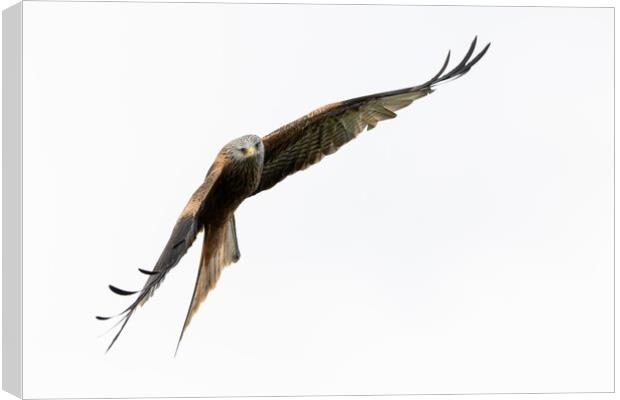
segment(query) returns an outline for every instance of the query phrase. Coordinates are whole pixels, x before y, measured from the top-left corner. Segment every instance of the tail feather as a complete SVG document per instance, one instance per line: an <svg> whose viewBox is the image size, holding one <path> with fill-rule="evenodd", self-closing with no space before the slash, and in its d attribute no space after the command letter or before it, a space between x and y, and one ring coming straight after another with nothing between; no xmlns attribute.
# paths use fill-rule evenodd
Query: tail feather
<svg viewBox="0 0 620 400"><path fill-rule="evenodd" d="M192 298L177 345L176 354L185 331L191 320L201 304L205 299L209 291L215 287L222 270L227 266L238 261L240 256L236 234L235 218L233 214L223 227L206 227L204 233L202 250L199 269Z"/></svg>

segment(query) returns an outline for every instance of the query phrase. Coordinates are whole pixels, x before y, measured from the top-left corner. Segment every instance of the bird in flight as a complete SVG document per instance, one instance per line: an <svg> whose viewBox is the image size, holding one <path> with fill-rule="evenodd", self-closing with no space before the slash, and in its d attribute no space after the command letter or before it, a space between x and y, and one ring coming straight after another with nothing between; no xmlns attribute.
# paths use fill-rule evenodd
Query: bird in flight
<svg viewBox="0 0 620 400"><path fill-rule="evenodd" d="M439 72L425 83L407 88L368 95L326 105L286 125L263 137L248 135L232 140L221 149L207 173L203 183L195 191L176 222L169 239L154 267L150 270L138 269L149 277L140 291L128 291L109 285L112 292L124 296L137 295L136 299L122 312L112 317L95 317L101 321L119 316L120 327L107 349L112 347L138 306L146 302L161 283L168 272L177 265L202 230L203 236L200 264L191 302L177 344L177 350L187 326L210 290L214 288L223 269L240 258L236 232L234 212L245 199L272 187L288 176L319 162L322 158L335 152L343 145L353 139L365 129L372 130L380 121L396 118L396 111L431 93L437 84L462 76L483 57L489 47L490 43L474 56L476 37L461 62L449 71L445 72L450 59L450 51Z"/></svg>

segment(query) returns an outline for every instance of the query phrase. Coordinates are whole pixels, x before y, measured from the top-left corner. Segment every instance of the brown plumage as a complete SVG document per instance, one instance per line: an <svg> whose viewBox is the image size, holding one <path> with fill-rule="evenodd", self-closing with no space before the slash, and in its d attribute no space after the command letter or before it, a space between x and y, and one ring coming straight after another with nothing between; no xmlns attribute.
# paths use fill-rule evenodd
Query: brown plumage
<svg viewBox="0 0 620 400"><path fill-rule="evenodd" d="M237 242L234 212L243 200L273 186L288 176L318 162L324 157L333 153L364 130L374 129L380 121L396 117L396 111L431 93L437 84L463 75L480 60L489 47L489 43L472 59L476 44L475 38L464 58L456 67L444 74L450 58L449 52L440 71L432 78L423 84L402 89L374 94L326 105L278 129L262 138L252 135L243 136L226 144L218 154L203 183L194 193L175 224L170 238L152 271L139 269L149 277L140 292L125 291L110 285L112 291L120 295L132 295L138 293L137 298L121 313L120 328L107 349L112 347L139 304L144 304L163 280L165 276L179 261L193 243L200 231L204 232L199 271L192 298L180 336L179 343L189 323L210 290L214 288L223 269L238 260L240 256ZM96 317L102 321L111 317Z"/></svg>

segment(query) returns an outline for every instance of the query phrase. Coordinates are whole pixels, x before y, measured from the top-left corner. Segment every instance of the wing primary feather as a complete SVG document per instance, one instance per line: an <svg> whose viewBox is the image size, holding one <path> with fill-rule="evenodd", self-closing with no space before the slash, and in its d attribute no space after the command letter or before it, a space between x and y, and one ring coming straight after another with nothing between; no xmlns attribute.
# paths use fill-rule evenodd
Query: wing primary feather
<svg viewBox="0 0 620 400"><path fill-rule="evenodd" d="M456 68L438 79L430 84L431 87L441 83L442 84L458 78L468 72L474 64L475 65L482 57L487 51L490 46L489 42L473 59L466 64L457 69Z"/></svg>
<svg viewBox="0 0 620 400"><path fill-rule="evenodd" d="M439 78L443 73L446 69L449 63L450 59L451 51L448 51L448 53L444 62L444 63L438 73L432 78L427 82L427 84L432 82ZM420 85L423 86L425 85Z"/></svg>
<svg viewBox="0 0 620 400"><path fill-rule="evenodd" d="M132 310L124 317L123 322L120 328L114 337L109 345L106 350L106 353L110 350L124 329L130 318L133 312L133 310Z"/></svg>
<svg viewBox="0 0 620 400"><path fill-rule="evenodd" d="M474 52L477 40L477 37L475 37L470 46L466 54L459 64L450 71L444 75L436 79L435 82L438 82L446 80L454 76L462 74L460 73L464 66L466 66L473 53Z"/></svg>
<svg viewBox="0 0 620 400"><path fill-rule="evenodd" d="M471 68L474 65L482 58L487 51L490 46L489 42L473 59L469 60L471 56L468 51L468 55L463 59L467 61L466 63L461 62L458 66L446 74L437 79L436 81L431 83L432 85L450 80L453 78L457 78L468 72Z"/></svg>
<svg viewBox="0 0 620 400"><path fill-rule="evenodd" d="M473 40L466 54L459 64L452 70L457 71L465 65L466 65L469 60L473 54L477 43L477 35ZM449 75L451 73L449 73L445 75Z"/></svg>
<svg viewBox="0 0 620 400"><path fill-rule="evenodd" d="M445 74L441 75L447 67L449 61L450 51L439 74L437 74L430 80L420 85L385 92L377 93L360 97L354 98L341 102L341 106L354 106L370 99L376 99L419 91L429 91L433 85L447 80L451 78L460 76L469 70L473 64L468 62L474 52L477 41L477 35L473 40L466 54L459 64ZM472 61L477 61L482 57L478 54ZM484 56L485 49L481 52ZM486 50L490 44L485 47Z"/></svg>
<svg viewBox="0 0 620 400"><path fill-rule="evenodd" d="M120 328L113 338L106 350L106 354L111 349L124 329L129 320L139 304L147 298L151 294L151 290L161 282L165 274L159 274L152 276L137 297L127 308L115 316L123 316L113 327L113 328L121 324ZM109 288L115 293L122 295L128 295L138 293L136 292L131 292L120 289L110 284Z"/></svg>
<svg viewBox="0 0 620 400"><path fill-rule="evenodd" d="M123 320L119 320L106 330L105 332L98 336L99 337L101 337L105 335L117 327Z"/></svg>
<svg viewBox="0 0 620 400"><path fill-rule="evenodd" d="M145 270L147 269L138 268L139 272L140 272L146 275L156 275L160 273L159 271Z"/></svg>
<svg viewBox="0 0 620 400"><path fill-rule="evenodd" d="M138 293L138 291L129 291L121 289L112 285L108 285L109 289L116 294L123 296L127 296L132 295Z"/></svg>
<svg viewBox="0 0 620 400"><path fill-rule="evenodd" d="M99 320L103 321L112 319L118 317L119 317L128 312L135 303L136 305L136 302L135 302L129 307L128 307L122 311L117 314L109 316L95 316L96 319ZM114 326L118 325L118 323L114 325Z"/></svg>
<svg viewBox="0 0 620 400"><path fill-rule="evenodd" d="M115 316L123 316L120 320L113 325L112 329L121 324L122 324L118 331L113 338L106 350L106 354L110 350L124 329L127 323L138 305L148 294L148 290L143 290L135 301L130 304L125 310ZM152 281L148 286L151 287L159 282L154 280L154 284ZM156 277L160 282L161 278L161 275Z"/></svg>
<svg viewBox="0 0 620 400"><path fill-rule="evenodd" d="M185 242L185 240L182 240L180 241L175 244L174 244L172 248L175 249L177 248Z"/></svg>
<svg viewBox="0 0 620 400"><path fill-rule="evenodd" d="M488 43L483 49L483 50L474 57L467 65L464 70L465 73L482 58L489 48L491 44L492 43Z"/></svg>

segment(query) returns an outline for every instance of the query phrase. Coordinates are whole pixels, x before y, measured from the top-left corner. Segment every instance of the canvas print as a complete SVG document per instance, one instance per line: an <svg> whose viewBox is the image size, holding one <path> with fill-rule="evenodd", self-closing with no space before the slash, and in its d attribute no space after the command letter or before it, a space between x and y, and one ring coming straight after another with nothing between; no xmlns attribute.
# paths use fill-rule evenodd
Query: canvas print
<svg viewBox="0 0 620 400"><path fill-rule="evenodd" d="M3 389L25 398L77 398L470 394L502 393L612 392L614 388L614 241L613 8L511 7L130 2L76 2L27 0L3 12L3 36L4 104L3 145L3 363Z"/></svg>

